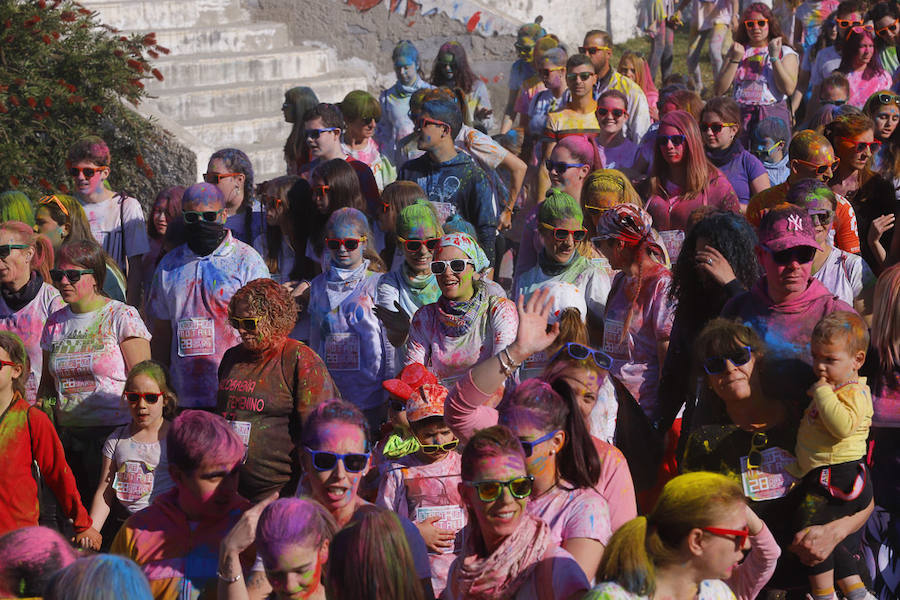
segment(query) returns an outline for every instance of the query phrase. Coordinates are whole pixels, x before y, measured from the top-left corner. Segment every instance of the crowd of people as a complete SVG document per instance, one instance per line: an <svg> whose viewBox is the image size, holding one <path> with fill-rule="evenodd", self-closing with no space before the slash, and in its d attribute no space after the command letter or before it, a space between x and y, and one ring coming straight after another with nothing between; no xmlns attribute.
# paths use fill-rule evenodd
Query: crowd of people
<svg viewBox="0 0 900 600"><path fill-rule="evenodd" d="M895 599L900 597L900 436L900 239L892 233L900 208L900 59L900 9L896 3L824 0L741 4L734 0L651 0L641 5L640 24L652 43L648 58L626 51L615 66L611 34L593 29L573 48L535 22L518 29L506 105L496 111L461 42L447 42L428 66L412 42L402 40L391 53L397 82L376 96L356 89L337 104L321 103L309 87L288 90L281 110L293 129L284 147L285 175L259 183L246 152L228 147L213 153L201 182L165 188L147 204L114 189L113 156L99 136L74 141L65 157L75 194L32 198L11 189L0 197L0 596L57 599L301 598L343 600L560 600ZM689 8L692 37L687 57L673 57L673 37ZM705 89L699 63L707 46L714 79Z"/></svg>

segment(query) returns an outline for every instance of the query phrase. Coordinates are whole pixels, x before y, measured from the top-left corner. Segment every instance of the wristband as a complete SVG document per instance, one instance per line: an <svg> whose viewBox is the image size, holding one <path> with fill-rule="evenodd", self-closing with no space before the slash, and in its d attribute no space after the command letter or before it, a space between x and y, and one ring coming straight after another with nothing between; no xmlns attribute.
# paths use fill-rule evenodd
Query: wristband
<svg viewBox="0 0 900 600"><path fill-rule="evenodd" d="M730 60L729 63L732 64L740 64L741 61L739 60Z"/></svg>
<svg viewBox="0 0 900 600"><path fill-rule="evenodd" d="M226 583L230 584L234 583L238 581L243 577L239 574L232 578L225 577L217 568L216 574L219 579Z"/></svg>

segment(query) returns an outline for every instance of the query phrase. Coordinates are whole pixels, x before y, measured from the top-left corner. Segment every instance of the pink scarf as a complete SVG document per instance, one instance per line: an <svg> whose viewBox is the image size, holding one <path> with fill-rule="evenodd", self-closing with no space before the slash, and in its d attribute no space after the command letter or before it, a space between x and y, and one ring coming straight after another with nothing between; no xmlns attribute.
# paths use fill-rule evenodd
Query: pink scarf
<svg viewBox="0 0 900 600"><path fill-rule="evenodd" d="M454 563L448 577L448 587L452 592L451 597L458 600L502 600L511 599L550 549L552 538L549 526L542 519L524 513L515 532L503 541L499 547L487 558L480 558L475 549L474 535L467 535L460 556Z"/></svg>

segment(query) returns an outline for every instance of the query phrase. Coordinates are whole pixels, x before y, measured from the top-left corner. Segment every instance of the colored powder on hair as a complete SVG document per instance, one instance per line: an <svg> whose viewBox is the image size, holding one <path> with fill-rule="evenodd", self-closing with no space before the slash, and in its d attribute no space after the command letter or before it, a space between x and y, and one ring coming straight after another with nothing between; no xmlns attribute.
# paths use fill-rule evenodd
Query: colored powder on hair
<svg viewBox="0 0 900 600"><path fill-rule="evenodd" d="M413 64L417 64L419 60L419 53L416 47L409 41L402 41L393 49L392 57L395 65L400 64L404 65Z"/></svg>
<svg viewBox="0 0 900 600"><path fill-rule="evenodd" d="M194 204L212 204L224 206L224 197L220 189L215 185L208 183L198 183L190 186L184 193L182 201L183 206L189 203Z"/></svg>
<svg viewBox="0 0 900 600"><path fill-rule="evenodd" d="M421 235L425 231L432 231L434 235L439 235L440 229L437 217L429 202L420 200L413 204L402 209L397 218L397 235L405 239L425 239L423 238L415 238L413 233Z"/></svg>
<svg viewBox="0 0 900 600"><path fill-rule="evenodd" d="M341 112L345 115L353 115L365 121L374 118L379 118L381 113L376 99L367 92L362 90L355 90L348 93L340 103Z"/></svg>
<svg viewBox="0 0 900 600"><path fill-rule="evenodd" d="M579 202L562 190L552 188L548 192L544 201L540 206L538 214L538 221L545 224L551 224L574 219L581 223L583 222L583 214Z"/></svg>
<svg viewBox="0 0 900 600"><path fill-rule="evenodd" d="M333 212L326 225L326 235L332 237L349 237L356 236L360 237L368 235L369 230L367 221L365 215L360 211L351 207L346 207Z"/></svg>

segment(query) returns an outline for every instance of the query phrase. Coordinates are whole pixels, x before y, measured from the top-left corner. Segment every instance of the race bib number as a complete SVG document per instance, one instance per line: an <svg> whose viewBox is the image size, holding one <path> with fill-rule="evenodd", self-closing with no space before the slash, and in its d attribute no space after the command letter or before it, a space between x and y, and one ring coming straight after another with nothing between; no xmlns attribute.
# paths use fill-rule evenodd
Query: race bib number
<svg viewBox="0 0 900 600"><path fill-rule="evenodd" d="M238 436L244 444L245 448L249 446L250 437L252 428L252 424L249 422L230 420L229 423L233 430Z"/></svg>
<svg viewBox="0 0 900 600"><path fill-rule="evenodd" d="M669 255L670 261L674 264L679 254L684 241L685 235L683 230L669 230L659 232L663 242Z"/></svg>
<svg viewBox="0 0 900 600"><path fill-rule="evenodd" d="M55 357L55 374L60 384L63 396L81 394L92 394L96 389L96 382L93 375L93 356L89 353L74 353L72 354L60 354Z"/></svg>
<svg viewBox="0 0 900 600"><path fill-rule="evenodd" d="M524 366L525 370L542 370L546 365L549 359L545 351L540 351L533 354L525 361Z"/></svg>
<svg viewBox="0 0 900 600"><path fill-rule="evenodd" d="M338 333L327 335L325 343L325 362L329 370L342 371L351 371L360 369L360 344L359 335L352 333Z"/></svg>
<svg viewBox="0 0 900 600"><path fill-rule="evenodd" d="M416 508L416 522L421 522L433 517L440 517L440 520L434 523L436 528L450 531L457 532L466 526L466 514L462 506L454 505L448 506L420 507ZM452 546L442 551L445 553L452 553L456 550Z"/></svg>
<svg viewBox="0 0 900 600"><path fill-rule="evenodd" d="M624 322L612 319L605 319L604 325L603 350L613 358L627 359L629 354L628 349L627 336L623 341Z"/></svg>
<svg viewBox="0 0 900 600"><path fill-rule="evenodd" d="M736 98L737 102L741 104L746 104L759 105L764 103L766 87L762 81L745 81L740 88Z"/></svg>
<svg viewBox="0 0 900 600"><path fill-rule="evenodd" d="M178 356L183 357L207 356L215 354L215 330L213 318L196 318L182 319L177 322Z"/></svg>
<svg viewBox="0 0 900 600"><path fill-rule="evenodd" d="M796 462L796 458L782 448L772 447L761 452L762 461L759 467L751 467L748 463L748 456L740 457L741 475L744 495L754 501L762 501L780 498L785 496L797 480L786 471L787 467Z"/></svg>
<svg viewBox="0 0 900 600"><path fill-rule="evenodd" d="M141 461L126 461L117 470L113 484L116 496L123 504L132 504L146 498L152 493L154 477L153 470Z"/></svg>

